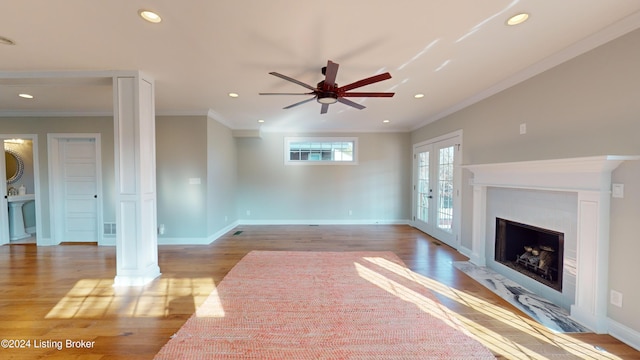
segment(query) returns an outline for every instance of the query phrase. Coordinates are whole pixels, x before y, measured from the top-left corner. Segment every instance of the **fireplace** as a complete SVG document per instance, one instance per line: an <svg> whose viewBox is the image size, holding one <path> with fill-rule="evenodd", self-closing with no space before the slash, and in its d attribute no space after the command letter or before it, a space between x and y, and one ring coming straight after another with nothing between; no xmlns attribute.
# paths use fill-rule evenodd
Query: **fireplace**
<svg viewBox="0 0 640 360"><path fill-rule="evenodd" d="M553 230L545 229L500 218L496 218L495 245L495 261L523 274L551 288L561 292L562 290L564 239L564 234Z"/></svg>
<svg viewBox="0 0 640 360"><path fill-rule="evenodd" d="M640 156L603 155L590 157L466 165L462 167L473 173L473 211L471 248L464 248L460 251L468 255L473 263L480 266L494 263L505 270L511 270L488 258L494 256L495 251L489 251L495 237L493 231L496 217L506 218L513 213L511 205L527 206L532 201L536 201L536 196L509 202L500 213L488 214L488 206L493 200L488 195L491 189L513 189L533 191L537 194L558 193L575 194L572 210L576 215L568 226L556 227L555 208L536 211L528 217L519 216L517 220L526 223L542 224L550 228L562 228L565 234L563 274L556 277L563 280L562 293L527 278L521 279L539 286L541 295L546 298L556 298L561 295L560 301L568 300L567 306L573 318L598 333L607 332L609 245L609 215L611 191L611 172L625 161L640 160ZM545 222L540 222L540 217L546 217ZM554 205L550 201L544 205Z"/></svg>

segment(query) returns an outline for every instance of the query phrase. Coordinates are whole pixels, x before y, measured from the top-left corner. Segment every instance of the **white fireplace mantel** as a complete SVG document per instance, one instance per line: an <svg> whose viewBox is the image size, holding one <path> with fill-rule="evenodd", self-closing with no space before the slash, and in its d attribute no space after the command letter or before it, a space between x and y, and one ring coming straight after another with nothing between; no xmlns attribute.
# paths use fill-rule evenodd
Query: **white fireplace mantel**
<svg viewBox="0 0 640 360"><path fill-rule="evenodd" d="M575 302L571 307L571 316L586 326L599 333L606 332L606 320L608 280L609 234L609 221L611 182L611 172L623 162L630 160L639 160L640 156L624 156L605 155L601 156L503 163L467 165L461 167L473 172L473 218L472 247L469 252L470 261L480 266L486 266L485 249L488 241L486 232L487 216L487 187L515 188L548 191L564 191L577 193L578 200L576 278Z"/></svg>
<svg viewBox="0 0 640 360"><path fill-rule="evenodd" d="M625 156L606 155L602 156L518 162L468 165L462 167L473 172L474 176L473 184L486 186L524 188L546 190L557 190L580 191L586 190L599 191L610 191L610 173L626 160L639 160L640 156Z"/></svg>

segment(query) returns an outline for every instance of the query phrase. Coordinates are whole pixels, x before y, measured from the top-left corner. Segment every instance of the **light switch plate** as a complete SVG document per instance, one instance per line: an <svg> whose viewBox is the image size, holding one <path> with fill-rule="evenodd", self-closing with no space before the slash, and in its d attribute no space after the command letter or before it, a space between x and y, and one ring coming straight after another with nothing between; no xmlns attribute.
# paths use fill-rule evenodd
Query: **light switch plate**
<svg viewBox="0 0 640 360"><path fill-rule="evenodd" d="M624 196L624 184L612 184L612 197L617 198L623 198Z"/></svg>

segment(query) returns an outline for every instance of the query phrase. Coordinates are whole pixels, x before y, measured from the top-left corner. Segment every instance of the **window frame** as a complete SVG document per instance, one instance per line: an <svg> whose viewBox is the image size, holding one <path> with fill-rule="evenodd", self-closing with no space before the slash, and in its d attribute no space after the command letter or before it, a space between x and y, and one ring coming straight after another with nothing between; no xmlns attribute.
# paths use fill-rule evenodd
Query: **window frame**
<svg viewBox="0 0 640 360"><path fill-rule="evenodd" d="M358 137L284 137L284 145L283 152L285 165L331 165L358 165ZM351 161L323 160L290 160L290 156L291 144L297 142L309 142L324 143L347 142L351 142L353 145L353 156Z"/></svg>

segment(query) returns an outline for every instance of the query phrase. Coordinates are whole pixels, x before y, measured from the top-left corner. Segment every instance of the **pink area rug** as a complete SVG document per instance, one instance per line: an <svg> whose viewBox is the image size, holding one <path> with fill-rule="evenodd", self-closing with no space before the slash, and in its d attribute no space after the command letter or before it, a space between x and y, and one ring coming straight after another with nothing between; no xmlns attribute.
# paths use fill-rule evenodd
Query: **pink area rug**
<svg viewBox="0 0 640 360"><path fill-rule="evenodd" d="M470 337L428 289L411 280L411 273L394 253L386 252L303 252L255 251L246 255L228 274L204 303L157 355L156 359L421 359L496 359L488 349Z"/></svg>

